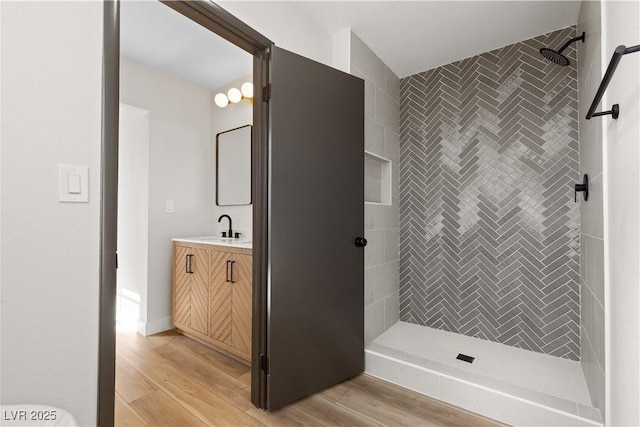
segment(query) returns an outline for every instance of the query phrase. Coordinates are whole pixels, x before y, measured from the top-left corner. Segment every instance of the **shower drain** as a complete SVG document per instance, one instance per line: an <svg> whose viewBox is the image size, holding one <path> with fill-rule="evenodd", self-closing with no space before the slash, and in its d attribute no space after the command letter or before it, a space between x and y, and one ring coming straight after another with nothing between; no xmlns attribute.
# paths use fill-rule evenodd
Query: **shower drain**
<svg viewBox="0 0 640 427"><path fill-rule="evenodd" d="M456 359L464 361L469 363L473 363L475 357L470 356L460 353L459 353L456 358Z"/></svg>

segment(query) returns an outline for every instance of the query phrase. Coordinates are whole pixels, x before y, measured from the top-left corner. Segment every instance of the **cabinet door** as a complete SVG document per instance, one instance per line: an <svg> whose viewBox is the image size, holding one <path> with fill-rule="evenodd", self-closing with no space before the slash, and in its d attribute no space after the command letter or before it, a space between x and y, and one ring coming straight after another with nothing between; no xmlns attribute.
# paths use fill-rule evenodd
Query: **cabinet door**
<svg viewBox="0 0 640 427"><path fill-rule="evenodd" d="M210 266L209 299L209 336L226 344L231 345L232 335L231 316L232 310L232 293L231 284L227 280L230 268L227 261L230 261L230 254L225 252L211 251Z"/></svg>
<svg viewBox="0 0 640 427"><path fill-rule="evenodd" d="M233 254L233 280L236 282L231 285L232 291L233 306L232 313L232 346L240 350L250 356L251 351L252 311L252 257L248 255Z"/></svg>
<svg viewBox="0 0 640 427"><path fill-rule="evenodd" d="M192 249L191 252L191 275L190 298L190 312L191 328L196 331L206 335L208 332L208 314L209 292L209 278L210 256L210 251L205 249Z"/></svg>
<svg viewBox="0 0 640 427"><path fill-rule="evenodd" d="M187 258L190 253L190 248L176 245L174 248L174 272L173 309L173 321L175 326L187 328L191 328L191 313L190 290L191 275L187 271Z"/></svg>

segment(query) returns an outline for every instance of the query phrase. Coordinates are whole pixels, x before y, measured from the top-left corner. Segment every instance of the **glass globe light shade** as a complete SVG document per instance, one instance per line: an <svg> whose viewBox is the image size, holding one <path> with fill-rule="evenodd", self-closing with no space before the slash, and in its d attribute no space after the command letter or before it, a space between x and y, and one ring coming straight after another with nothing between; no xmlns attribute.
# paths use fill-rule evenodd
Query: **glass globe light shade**
<svg viewBox="0 0 640 427"><path fill-rule="evenodd" d="M228 97L231 102L234 103L240 102L242 98L242 94L240 90L236 88L231 88L228 92Z"/></svg>
<svg viewBox="0 0 640 427"><path fill-rule="evenodd" d="M253 84L250 82L246 82L242 84L241 89L242 95L246 98L253 98L254 93L253 90Z"/></svg>
<svg viewBox="0 0 640 427"><path fill-rule="evenodd" d="M215 95L214 100L215 104L219 107L223 108L227 106L229 102L229 100L226 95L222 93L219 93Z"/></svg>

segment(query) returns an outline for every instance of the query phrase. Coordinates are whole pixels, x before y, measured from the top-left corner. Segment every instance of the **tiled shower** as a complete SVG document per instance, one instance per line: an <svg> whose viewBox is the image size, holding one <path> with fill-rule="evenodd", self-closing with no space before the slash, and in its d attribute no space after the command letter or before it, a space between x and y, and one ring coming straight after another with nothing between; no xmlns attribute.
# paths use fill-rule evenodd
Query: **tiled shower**
<svg viewBox="0 0 640 427"><path fill-rule="evenodd" d="M579 361L580 350L579 269L579 203L575 203L572 185L579 180L577 75L574 46L568 53L572 65L562 67L545 60L538 51L539 47L561 45L575 34L574 26L404 78L401 82L400 207L400 320L480 338Z"/></svg>
<svg viewBox="0 0 640 427"><path fill-rule="evenodd" d="M580 290L586 280L581 267L581 211L586 206L579 195L574 201L574 184L582 181L582 174L588 172L579 162L585 148L579 145L579 126L582 106L579 102L578 45L572 44L563 52L572 63L564 68L541 57L540 47L558 47L577 35L574 25L400 79L353 33L351 44L351 73L365 80L365 149L369 163L372 155L388 159L392 165L390 203L365 203L365 235L370 242L365 251L365 338L368 343L366 370L375 375L480 413L512 413L504 421L519 424L525 416L528 423L572 425L598 425L601 416L593 409L581 361L581 335L585 327ZM520 370L535 383L499 380L483 368L492 364L501 370L501 364L510 365L516 376ZM473 366L456 365L455 356L460 348L481 354ZM553 380L574 384L562 393L553 393ZM365 171L365 194L373 178ZM483 353L487 346L474 339L497 346ZM595 203L601 202L600 189L596 189ZM512 360L523 356L523 363Z"/></svg>

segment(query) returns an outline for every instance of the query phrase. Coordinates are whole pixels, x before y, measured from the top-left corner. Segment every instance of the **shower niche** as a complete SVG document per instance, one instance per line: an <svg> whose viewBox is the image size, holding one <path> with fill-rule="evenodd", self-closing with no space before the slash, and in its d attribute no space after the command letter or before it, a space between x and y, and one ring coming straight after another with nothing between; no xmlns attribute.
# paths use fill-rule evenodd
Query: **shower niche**
<svg viewBox="0 0 640 427"><path fill-rule="evenodd" d="M365 150L365 203L384 205L391 205L391 180L392 172L391 174L392 163L390 160Z"/></svg>

